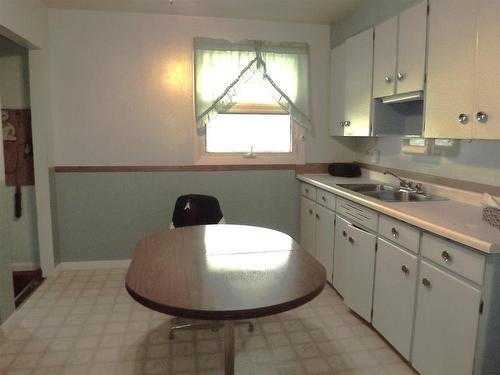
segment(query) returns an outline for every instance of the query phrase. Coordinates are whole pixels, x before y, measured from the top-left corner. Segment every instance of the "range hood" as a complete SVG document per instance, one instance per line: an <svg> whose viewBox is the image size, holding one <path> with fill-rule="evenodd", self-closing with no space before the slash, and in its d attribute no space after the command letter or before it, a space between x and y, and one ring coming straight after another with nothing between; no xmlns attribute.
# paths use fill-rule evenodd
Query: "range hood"
<svg viewBox="0 0 500 375"><path fill-rule="evenodd" d="M385 104L403 103L406 102L423 100L424 96L424 95L423 91L414 91L416 92L411 92L402 94L398 94L385 97L381 98L382 103Z"/></svg>

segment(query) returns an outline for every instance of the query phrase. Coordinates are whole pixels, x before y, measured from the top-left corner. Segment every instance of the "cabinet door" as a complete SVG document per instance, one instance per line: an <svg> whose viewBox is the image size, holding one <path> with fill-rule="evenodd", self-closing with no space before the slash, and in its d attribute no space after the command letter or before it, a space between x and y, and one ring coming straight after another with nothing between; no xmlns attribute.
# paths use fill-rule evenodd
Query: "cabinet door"
<svg viewBox="0 0 500 375"><path fill-rule="evenodd" d="M427 26L427 1L422 1L421 3L401 13L399 17L398 59L397 60L397 85L396 90L398 94L422 90L424 89L425 61Z"/></svg>
<svg viewBox="0 0 500 375"><path fill-rule="evenodd" d="M373 325L405 358L409 360L413 325L417 273L417 257L379 237L376 258L376 263L373 308Z"/></svg>
<svg viewBox="0 0 500 375"><path fill-rule="evenodd" d="M315 202L302 196L301 197L301 203L300 226L300 243L302 248L307 251L312 255L314 255L314 236L315 214Z"/></svg>
<svg viewBox="0 0 500 375"><path fill-rule="evenodd" d="M340 136L344 135L344 128L343 123L345 120L345 45L343 44L332 49L331 54L331 80L330 84L331 94L331 107L330 130L330 135L335 136Z"/></svg>
<svg viewBox="0 0 500 375"><path fill-rule="evenodd" d="M481 295L479 290L422 260L419 281L412 363L419 372L426 375L439 375L443 374L466 375L472 374L479 315L479 310Z"/></svg>
<svg viewBox="0 0 500 375"><path fill-rule="evenodd" d="M315 230L315 258L325 267L328 281L332 282L334 245L334 238L335 216L334 212L321 206L317 205L315 219L316 217Z"/></svg>
<svg viewBox="0 0 500 375"><path fill-rule="evenodd" d="M347 125L345 126L344 135L351 136L369 136L370 134L372 87L373 59L373 29L369 29L348 39L346 42L345 102L345 110Z"/></svg>
<svg viewBox="0 0 500 375"><path fill-rule="evenodd" d="M425 119L425 137L434 138L468 138L472 137L474 81L476 41L476 28L477 2L469 0L430 0L427 81ZM460 123L459 116L462 114L468 117L468 121L464 120Z"/></svg>
<svg viewBox="0 0 500 375"><path fill-rule="evenodd" d="M375 257L375 250L376 238L374 234L365 231L354 226L349 222L339 217L337 223L341 222L339 234L338 237L336 232L336 245L342 248L342 252L345 257L344 264L346 274L341 276L342 280L342 284L344 303L367 321L371 321Z"/></svg>
<svg viewBox="0 0 500 375"><path fill-rule="evenodd" d="M345 297L346 290L349 283L350 272L349 265L349 243L346 241L344 233L347 234L349 222L338 216L336 216L335 237L335 246L333 268L333 285L338 292L340 294Z"/></svg>
<svg viewBox="0 0 500 375"><path fill-rule="evenodd" d="M376 239L375 235L350 225L349 226L347 241L350 245L350 278L349 291L345 297L345 303L354 311L366 320L371 322L371 315L373 295L374 274L375 260L375 251Z"/></svg>
<svg viewBox="0 0 500 375"><path fill-rule="evenodd" d="M395 94L395 83L396 79L395 75L396 67L396 52L398 32L398 17L394 17L374 27L375 29L374 54L373 92L373 97L376 98L388 96Z"/></svg>
<svg viewBox="0 0 500 375"><path fill-rule="evenodd" d="M487 116L487 120L475 121L474 124L472 137L478 139L500 139L500 102L497 95L500 91L500 76L497 69L500 65L500 1L496 0L481 0L479 3L479 13L477 25L478 29L478 44L476 65L475 106L474 117L479 112L484 112Z"/></svg>

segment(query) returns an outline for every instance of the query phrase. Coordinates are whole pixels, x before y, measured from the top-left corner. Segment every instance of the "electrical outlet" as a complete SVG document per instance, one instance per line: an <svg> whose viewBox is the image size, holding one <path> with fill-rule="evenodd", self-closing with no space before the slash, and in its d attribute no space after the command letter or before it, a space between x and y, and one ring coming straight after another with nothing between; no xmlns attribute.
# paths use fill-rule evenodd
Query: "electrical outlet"
<svg viewBox="0 0 500 375"><path fill-rule="evenodd" d="M377 149L375 149L369 152L370 158L370 162L374 164L378 164L379 163L380 155L380 151Z"/></svg>

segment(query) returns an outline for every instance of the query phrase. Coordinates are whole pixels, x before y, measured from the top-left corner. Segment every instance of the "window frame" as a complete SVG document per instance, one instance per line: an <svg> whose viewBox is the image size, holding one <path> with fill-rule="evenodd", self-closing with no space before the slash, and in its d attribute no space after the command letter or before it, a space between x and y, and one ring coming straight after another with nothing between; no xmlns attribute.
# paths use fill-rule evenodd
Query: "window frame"
<svg viewBox="0 0 500 375"><path fill-rule="evenodd" d="M246 165L271 164L303 164L305 160L304 146L305 134L305 130L291 118L292 146L292 152L281 153L255 152L255 157L247 157L245 153L215 153L206 151L206 137L205 128L201 129L197 128L196 120L194 123L194 163L197 165Z"/></svg>

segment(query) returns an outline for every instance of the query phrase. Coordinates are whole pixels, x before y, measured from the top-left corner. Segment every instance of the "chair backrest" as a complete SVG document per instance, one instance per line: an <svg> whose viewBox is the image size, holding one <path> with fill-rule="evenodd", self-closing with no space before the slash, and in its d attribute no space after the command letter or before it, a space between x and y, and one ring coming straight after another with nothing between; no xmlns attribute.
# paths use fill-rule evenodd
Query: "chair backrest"
<svg viewBox="0 0 500 375"><path fill-rule="evenodd" d="M218 200L213 196L193 194L189 194L178 197L177 199L172 217L172 227L181 227L194 225L217 224L223 220L223 215Z"/></svg>

